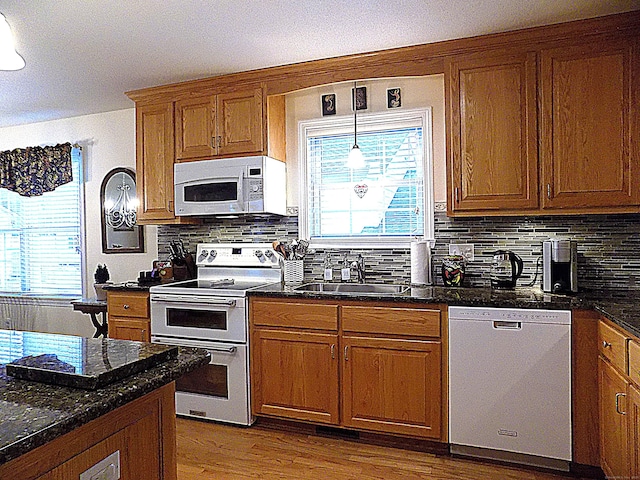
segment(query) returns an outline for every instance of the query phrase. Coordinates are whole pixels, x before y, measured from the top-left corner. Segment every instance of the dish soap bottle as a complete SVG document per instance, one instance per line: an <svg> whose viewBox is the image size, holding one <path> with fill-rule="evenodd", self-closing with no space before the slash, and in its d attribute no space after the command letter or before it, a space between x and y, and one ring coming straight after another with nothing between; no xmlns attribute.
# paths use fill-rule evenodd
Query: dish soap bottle
<svg viewBox="0 0 640 480"><path fill-rule="evenodd" d="M341 269L341 280L344 281L350 281L350 268L346 257L345 257L342 268Z"/></svg>
<svg viewBox="0 0 640 480"><path fill-rule="evenodd" d="M324 281L331 281L333 278L333 272L330 261L329 255L327 254L324 261Z"/></svg>

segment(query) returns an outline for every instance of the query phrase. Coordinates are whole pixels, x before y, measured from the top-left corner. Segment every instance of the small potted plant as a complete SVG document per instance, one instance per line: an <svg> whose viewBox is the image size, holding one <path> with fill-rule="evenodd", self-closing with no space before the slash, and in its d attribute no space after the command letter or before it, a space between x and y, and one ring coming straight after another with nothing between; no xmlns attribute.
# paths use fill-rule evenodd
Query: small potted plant
<svg viewBox="0 0 640 480"><path fill-rule="evenodd" d="M110 276L107 266L98 264L96 270L94 274L94 281L95 279L94 287L97 300L106 300L106 292L103 287L108 283Z"/></svg>

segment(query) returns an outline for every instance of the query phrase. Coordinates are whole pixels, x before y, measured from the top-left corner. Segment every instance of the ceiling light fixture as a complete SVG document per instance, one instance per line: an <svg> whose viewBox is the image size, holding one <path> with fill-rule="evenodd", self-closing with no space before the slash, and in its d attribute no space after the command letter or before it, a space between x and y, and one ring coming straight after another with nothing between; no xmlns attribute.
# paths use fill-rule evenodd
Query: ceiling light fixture
<svg viewBox="0 0 640 480"><path fill-rule="evenodd" d="M4 15L0 12L0 70L12 71L22 69L25 65L24 59L16 52L15 48L13 35L10 27Z"/></svg>
<svg viewBox="0 0 640 480"><path fill-rule="evenodd" d="M349 153L347 163L350 169L356 169L363 168L365 165L364 158L361 150L357 142L357 82L354 82L354 87L352 91L352 102L354 113L354 144L351 149Z"/></svg>

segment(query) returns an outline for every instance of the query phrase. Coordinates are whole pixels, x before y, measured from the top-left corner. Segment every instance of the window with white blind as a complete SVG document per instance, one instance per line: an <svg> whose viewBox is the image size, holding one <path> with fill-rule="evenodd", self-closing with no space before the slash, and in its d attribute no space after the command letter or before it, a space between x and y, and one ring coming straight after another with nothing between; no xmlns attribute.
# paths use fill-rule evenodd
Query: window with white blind
<svg viewBox="0 0 640 480"><path fill-rule="evenodd" d="M300 122L299 134L301 166L300 234L309 238L314 247L380 247L407 246L414 237L433 238L433 210L431 144L431 109L358 115L358 132L357 141L365 160L363 168L351 169L347 163L348 154L354 142L353 117L326 118Z"/></svg>
<svg viewBox="0 0 640 480"><path fill-rule="evenodd" d="M51 298L82 297L82 264L81 241L82 201L81 178L82 172L81 149L73 148L72 154L73 181L40 196L24 197L5 189L0 189L0 294L17 294Z"/></svg>

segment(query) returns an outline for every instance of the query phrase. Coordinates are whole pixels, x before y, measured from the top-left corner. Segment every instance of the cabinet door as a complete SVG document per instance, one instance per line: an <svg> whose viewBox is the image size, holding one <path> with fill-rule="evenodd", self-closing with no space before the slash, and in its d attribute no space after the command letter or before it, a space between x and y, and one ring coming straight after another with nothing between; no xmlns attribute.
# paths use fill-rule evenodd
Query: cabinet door
<svg viewBox="0 0 640 480"><path fill-rule="evenodd" d="M536 102L536 53L519 55L485 56L465 56L454 60L448 65L446 93L449 158L447 163L449 180L448 206L449 213L469 211L514 210L536 209L538 205L538 176Z"/></svg>
<svg viewBox="0 0 640 480"><path fill-rule="evenodd" d="M223 156L234 154L247 153L263 154L263 127L264 123L263 114L263 105L262 88L252 89L254 90L219 94L217 98L217 115L218 155Z"/></svg>
<svg viewBox="0 0 640 480"><path fill-rule="evenodd" d="M339 421L338 396L338 383L337 334L326 334L255 329L252 338L251 352L253 408L255 414L275 415L281 417L337 425Z"/></svg>
<svg viewBox="0 0 640 480"><path fill-rule="evenodd" d="M168 102L154 104L136 104L136 175L137 197L140 203L138 211L138 223L163 223L175 220L174 209L174 186L173 182L174 142L173 102Z"/></svg>
<svg viewBox="0 0 640 480"><path fill-rule="evenodd" d="M638 205L640 199L639 158L637 147L639 124L634 118L639 113L634 100L638 90L637 65L637 50L630 39L625 40L590 42L579 46L541 51L541 153L543 189L542 208L556 208L592 210Z"/></svg>
<svg viewBox="0 0 640 480"><path fill-rule="evenodd" d="M441 392L441 344L437 342L430 342L352 337L343 337L342 350L343 362L342 425L350 427L440 439L442 411Z"/></svg>
<svg viewBox="0 0 640 480"><path fill-rule="evenodd" d="M150 342L150 321L137 318L117 317L110 317L108 320L108 334L109 338L146 342Z"/></svg>
<svg viewBox="0 0 640 480"><path fill-rule="evenodd" d="M630 478L640 478L640 391L631 384L628 391L629 393L627 400L628 433L630 461L630 465L631 469Z"/></svg>
<svg viewBox="0 0 640 480"><path fill-rule="evenodd" d="M175 124L176 148L176 160L184 160L210 158L217 154L215 132L215 111L216 107L215 96L205 96L177 101L175 106L176 118Z"/></svg>
<svg viewBox="0 0 640 480"><path fill-rule="evenodd" d="M626 413L627 403L626 393L628 385L624 378L611 366L600 357L599 365L600 411L600 432L601 466L607 476L617 478L628 478L629 474L628 453L627 417Z"/></svg>

